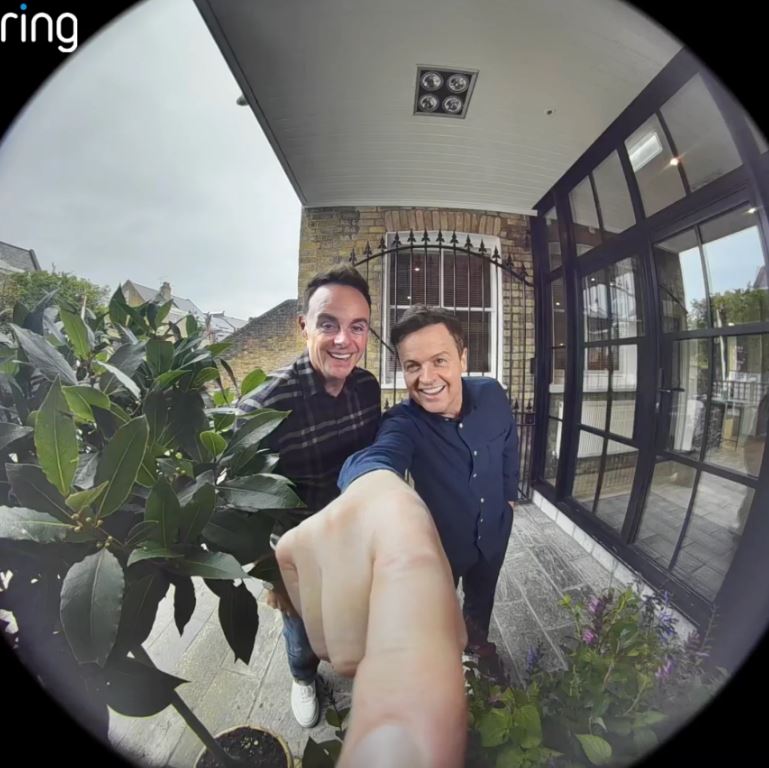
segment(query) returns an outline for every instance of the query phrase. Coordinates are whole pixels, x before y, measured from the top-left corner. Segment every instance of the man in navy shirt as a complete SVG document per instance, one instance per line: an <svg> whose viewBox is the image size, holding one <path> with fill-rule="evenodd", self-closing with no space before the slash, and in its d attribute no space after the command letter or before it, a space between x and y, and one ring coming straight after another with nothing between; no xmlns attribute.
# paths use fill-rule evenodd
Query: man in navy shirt
<svg viewBox="0 0 769 768"><path fill-rule="evenodd" d="M504 391L496 380L484 377L462 378L462 373L467 370L467 350L462 325L448 310L419 306L410 307L391 331L391 342L397 349L410 399L388 410L374 444L348 457L338 478L341 491L362 475L386 468L403 477L408 470L415 488L432 514L456 584L461 577L465 599L463 609L468 635L468 651L486 656L494 647L487 641L496 585L510 535L518 484L518 450L516 422Z"/></svg>

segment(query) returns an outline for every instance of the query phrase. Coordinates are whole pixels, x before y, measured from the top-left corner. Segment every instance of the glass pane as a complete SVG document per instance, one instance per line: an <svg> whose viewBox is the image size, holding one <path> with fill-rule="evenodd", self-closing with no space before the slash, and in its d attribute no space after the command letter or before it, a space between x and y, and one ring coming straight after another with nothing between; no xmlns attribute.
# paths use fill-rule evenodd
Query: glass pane
<svg viewBox="0 0 769 768"><path fill-rule="evenodd" d="M399 373L401 370L395 349L391 352L388 348L383 346L385 361L386 380L392 382L393 372L397 370ZM388 328L392 328L395 323L401 319L406 310L406 307L398 308L397 311L390 307L388 313Z"/></svg>
<svg viewBox="0 0 769 768"><path fill-rule="evenodd" d="M551 387L551 391L549 403L549 416L561 419L563 418L564 399L562 393L554 392L552 390L552 384Z"/></svg>
<svg viewBox="0 0 769 768"><path fill-rule="evenodd" d="M559 385L562 392L565 379L566 357L566 350L563 348L557 348L553 350L553 362L552 381L553 385Z"/></svg>
<svg viewBox="0 0 769 768"><path fill-rule="evenodd" d="M759 153L763 154L769 150L769 145L766 139L755 123L750 117L746 115L749 126L758 146Z"/></svg>
<svg viewBox="0 0 769 768"><path fill-rule="evenodd" d="M444 295L443 307L467 307L468 295L468 256L463 254L454 254L450 251L444 251L443 261Z"/></svg>
<svg viewBox="0 0 769 768"><path fill-rule="evenodd" d="M670 406L670 424L667 445L668 450L685 453L698 460L704 437L706 403L710 387L709 378L709 341L705 339L692 339L674 343L671 371L671 393L662 394L664 408L665 398L669 398Z"/></svg>
<svg viewBox="0 0 769 768"><path fill-rule="evenodd" d="M559 418L563 417L564 388L566 357L566 351L562 348L557 348L552 351L552 365L551 382L549 387L550 397L550 404L549 409L550 415Z"/></svg>
<svg viewBox="0 0 769 768"><path fill-rule="evenodd" d="M421 250L414 250L413 254L406 253L398 254L398 288L399 304L414 304L421 303L435 306L440 304L440 297L439 284L440 276L439 271L440 257L439 253ZM394 272L391 267L391 280ZM391 292L392 297L395 286Z"/></svg>
<svg viewBox="0 0 769 768"><path fill-rule="evenodd" d="M759 233L757 216L754 208L742 208L702 224L700 228L702 239L711 300L712 323L715 328L769 320L769 285Z"/></svg>
<svg viewBox="0 0 769 768"><path fill-rule="evenodd" d="M635 545L666 569L669 565L682 528L690 501L696 470L674 461L659 460L655 467L652 484L647 497L640 526Z"/></svg>
<svg viewBox="0 0 769 768"><path fill-rule="evenodd" d="M588 176L571 191L569 196L573 220L575 239L577 246L577 256L581 255L601 243L601 239L595 203L589 177Z"/></svg>
<svg viewBox="0 0 769 768"><path fill-rule="evenodd" d="M553 365L550 384L550 415L559 419L563 419L563 384L566 377L566 351L563 347L559 347L553 350Z"/></svg>
<svg viewBox="0 0 769 768"><path fill-rule="evenodd" d="M558 222L555 208L553 208L545 214L549 259L549 269L552 270L562 265L560 241L558 226Z"/></svg>
<svg viewBox="0 0 769 768"><path fill-rule="evenodd" d="M583 278L583 299L584 335L586 342L605 340L609 338L610 323L609 312L609 287L610 277L606 270L599 270Z"/></svg>
<svg viewBox="0 0 769 768"><path fill-rule="evenodd" d="M633 438L637 382L638 360L638 348L636 344L612 346L613 368L612 375L612 384L610 424L610 432L629 438Z"/></svg>
<svg viewBox="0 0 769 768"><path fill-rule="evenodd" d="M580 430L579 444L572 495L578 501L590 511L592 511L597 482L604 439L593 434Z"/></svg>
<svg viewBox="0 0 769 768"><path fill-rule="evenodd" d="M645 213L648 217L686 195L677 165L670 163L675 162L666 137L656 114L648 120L625 141L631 165L635 173L642 199Z"/></svg>
<svg viewBox="0 0 769 768"><path fill-rule="evenodd" d="M715 373L713 385L710 426L706 461L757 477L763 456L769 418L769 334L720 338L713 340Z"/></svg>
<svg viewBox="0 0 769 768"><path fill-rule="evenodd" d="M627 258L612 265L608 268L612 321L612 338L628 338L640 336L644 333L642 314L641 287L641 282L638 259L634 258Z"/></svg>
<svg viewBox="0 0 769 768"><path fill-rule="evenodd" d="M626 445L610 440L607 445L607 454L601 486L595 511L596 515L606 522L619 532L622 528L630 498L635 472L638 451Z"/></svg>
<svg viewBox="0 0 769 768"><path fill-rule="evenodd" d="M739 166L741 159L719 109L714 102L700 75L696 75L673 96L660 110L680 157L691 191L699 188Z"/></svg>
<svg viewBox="0 0 769 768"><path fill-rule="evenodd" d="M443 260L444 297L443 306L448 307L467 308L469 296L470 306L478 308L490 307L492 303L490 280L490 264L487 260L479 256L454 253L448 249L443 250Z"/></svg>
<svg viewBox="0 0 769 768"><path fill-rule="evenodd" d="M617 151L613 151L611 155L599 165L593 173L593 176L602 217L604 233L609 236L621 232L635 224L635 218L630 197L625 178Z"/></svg>
<svg viewBox="0 0 769 768"><path fill-rule="evenodd" d="M551 283L552 305L552 321L553 335L552 346L564 346L566 343L566 318L564 296L564 283L563 278L559 278Z"/></svg>
<svg viewBox="0 0 769 768"><path fill-rule="evenodd" d="M606 430L606 423L609 377L612 364L611 359L611 347L607 346L585 348L585 361L583 375L583 389L581 415L580 420L582 424L601 430Z"/></svg>
<svg viewBox="0 0 769 768"><path fill-rule="evenodd" d="M691 518L673 572L709 600L715 598L733 558L753 499L753 490L737 483L706 473L702 473L697 489Z"/></svg>
<svg viewBox="0 0 769 768"><path fill-rule="evenodd" d="M689 230L654 246L654 255L660 294L663 328L665 332L675 332L707 327L707 308L701 258L694 230Z"/></svg>
<svg viewBox="0 0 769 768"><path fill-rule="evenodd" d="M598 341L610 338L629 338L643 335L644 329L642 314L641 283L638 259L628 258L585 276L582 281L583 291L583 313L585 325L584 332L586 342Z"/></svg>
<svg viewBox="0 0 769 768"><path fill-rule="evenodd" d="M554 419L549 419L547 437L547 443L544 470L544 479L555 484L557 474L559 457L562 423Z"/></svg>
<svg viewBox="0 0 769 768"><path fill-rule="evenodd" d="M407 306L411 304L413 270L408 255L400 254L389 257L389 302L391 305L396 303L401 306Z"/></svg>
<svg viewBox="0 0 769 768"><path fill-rule="evenodd" d="M488 258L480 256L472 256L470 260L470 303L471 307L486 309L491 306L492 300L490 285L490 263Z"/></svg>
<svg viewBox="0 0 769 768"><path fill-rule="evenodd" d="M468 344L468 373L485 373L491 371L490 355L490 326L491 312L457 310L456 315L462 325L465 332Z"/></svg>

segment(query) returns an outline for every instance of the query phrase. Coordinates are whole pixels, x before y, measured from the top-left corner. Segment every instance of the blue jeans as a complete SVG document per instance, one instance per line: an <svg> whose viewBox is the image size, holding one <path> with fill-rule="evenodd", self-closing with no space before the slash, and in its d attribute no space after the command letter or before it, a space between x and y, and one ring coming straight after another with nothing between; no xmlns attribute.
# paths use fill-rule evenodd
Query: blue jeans
<svg viewBox="0 0 769 768"><path fill-rule="evenodd" d="M315 680L317 671L320 661L313 651L309 642L303 622L300 617L283 615L283 636L285 640L290 671L296 681L305 684L310 684Z"/></svg>

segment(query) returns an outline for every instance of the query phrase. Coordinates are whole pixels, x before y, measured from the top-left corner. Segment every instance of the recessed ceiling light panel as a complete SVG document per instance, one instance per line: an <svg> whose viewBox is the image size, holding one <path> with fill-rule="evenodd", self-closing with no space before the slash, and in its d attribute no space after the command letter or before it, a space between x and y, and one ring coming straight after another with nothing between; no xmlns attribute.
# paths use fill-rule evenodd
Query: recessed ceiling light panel
<svg viewBox="0 0 769 768"><path fill-rule="evenodd" d="M417 70L416 89L414 105L414 115L465 118L478 75L478 70L461 69L442 66L418 66Z"/></svg>

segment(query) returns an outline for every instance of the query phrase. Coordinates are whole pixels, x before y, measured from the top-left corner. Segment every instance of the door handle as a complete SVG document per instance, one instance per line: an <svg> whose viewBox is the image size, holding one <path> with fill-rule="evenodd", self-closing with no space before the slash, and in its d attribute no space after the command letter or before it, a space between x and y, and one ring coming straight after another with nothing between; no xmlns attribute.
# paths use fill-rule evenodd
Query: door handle
<svg viewBox="0 0 769 768"><path fill-rule="evenodd" d="M676 392L683 392L687 391L684 388L680 387L672 387L670 388L659 388L658 391L662 393L668 393L668 394Z"/></svg>

